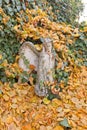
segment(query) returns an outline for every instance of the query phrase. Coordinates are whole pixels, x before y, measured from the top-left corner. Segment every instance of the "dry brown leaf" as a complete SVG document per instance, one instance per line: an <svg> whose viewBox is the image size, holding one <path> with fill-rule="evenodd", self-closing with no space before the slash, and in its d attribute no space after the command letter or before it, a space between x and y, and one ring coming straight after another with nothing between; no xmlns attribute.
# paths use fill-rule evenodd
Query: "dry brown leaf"
<svg viewBox="0 0 87 130"><path fill-rule="evenodd" d="M30 64L29 67L32 71L33 70L36 68L33 64Z"/></svg>

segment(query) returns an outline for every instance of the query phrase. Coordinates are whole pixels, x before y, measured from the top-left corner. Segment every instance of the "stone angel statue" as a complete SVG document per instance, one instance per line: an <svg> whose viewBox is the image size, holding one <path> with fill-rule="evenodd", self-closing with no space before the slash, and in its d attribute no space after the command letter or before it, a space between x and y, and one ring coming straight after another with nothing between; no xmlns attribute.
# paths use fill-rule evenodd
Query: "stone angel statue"
<svg viewBox="0 0 87 130"><path fill-rule="evenodd" d="M37 71L37 78L35 88L35 93L39 96L46 96L48 92L48 88L46 87L44 83L48 81L51 82L55 81L54 80L53 78L53 74L55 71L55 56L53 47L51 39L47 38L43 38L45 39L41 39L43 43L43 47L41 51L39 53L36 49L33 43L28 41L23 43L23 44L20 49L20 55L23 54L25 58L29 61L29 64L31 64L35 66L35 70ZM29 69L25 64L23 58L20 58L19 61L19 65L24 71L28 71Z"/></svg>

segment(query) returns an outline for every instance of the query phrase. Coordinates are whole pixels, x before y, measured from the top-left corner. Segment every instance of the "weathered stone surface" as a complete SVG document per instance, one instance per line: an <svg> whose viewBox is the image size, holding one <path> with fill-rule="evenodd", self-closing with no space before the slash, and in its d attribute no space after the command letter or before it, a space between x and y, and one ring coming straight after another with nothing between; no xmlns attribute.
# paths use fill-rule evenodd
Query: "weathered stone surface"
<svg viewBox="0 0 87 130"><path fill-rule="evenodd" d="M41 52L38 52L35 48L33 44L34 43L29 42L25 42L22 46L20 50L20 55L22 55L23 54L25 58L26 59L28 60L30 64L34 65L36 67L37 75L37 79L35 89L35 93L39 96L46 96L48 92L46 86L45 87L44 82L48 82L46 81L52 82L54 81L53 76L53 74L55 70L55 58L52 44L51 40L46 38L45 40L44 38L43 47L43 48ZM29 69L25 64L22 58L20 58L19 63L19 65L23 70L28 71Z"/></svg>
<svg viewBox="0 0 87 130"><path fill-rule="evenodd" d="M47 95L48 92L46 86L44 86L44 82L51 81L49 82L53 82L54 78L53 80L53 74L55 70L54 71L55 65L55 58L53 50L52 43L50 39L45 39L43 44L43 48L41 52L39 54L39 61L37 75L37 81L35 90L36 94L40 96L44 96Z"/></svg>
<svg viewBox="0 0 87 130"><path fill-rule="evenodd" d="M34 45L30 42L27 42L23 43L23 44L20 49L20 56L21 58L19 60L19 65L23 70L28 71L29 69L29 68L24 62L25 58L26 59L30 62L28 63L35 66L35 70L37 71L38 65L38 58L39 54L37 50L35 49Z"/></svg>

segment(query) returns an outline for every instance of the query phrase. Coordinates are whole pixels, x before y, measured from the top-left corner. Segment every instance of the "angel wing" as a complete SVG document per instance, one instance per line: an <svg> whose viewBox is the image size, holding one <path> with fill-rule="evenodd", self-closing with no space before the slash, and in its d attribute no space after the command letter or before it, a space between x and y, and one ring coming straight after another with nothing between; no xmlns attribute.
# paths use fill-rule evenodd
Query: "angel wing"
<svg viewBox="0 0 87 130"><path fill-rule="evenodd" d="M19 51L20 58L19 61L19 65L24 71L28 71L29 69L29 65L31 65L35 66L35 70L37 71L38 65L39 53L34 46L32 42L24 42Z"/></svg>

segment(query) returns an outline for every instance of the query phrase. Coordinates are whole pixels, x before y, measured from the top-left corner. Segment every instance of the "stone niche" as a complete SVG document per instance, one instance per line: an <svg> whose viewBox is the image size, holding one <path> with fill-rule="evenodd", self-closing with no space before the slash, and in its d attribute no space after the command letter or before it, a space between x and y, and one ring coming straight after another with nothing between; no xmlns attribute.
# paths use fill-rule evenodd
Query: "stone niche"
<svg viewBox="0 0 87 130"><path fill-rule="evenodd" d="M26 59L30 62L28 63L35 66L35 68L36 72L37 70L37 79L35 87L35 93L39 96L46 96L48 92L48 90L44 83L45 82L50 81L48 82L52 82L54 81L53 76L54 71L55 73L55 57L54 50L52 45L52 41L48 38L45 38L43 41L43 46L42 51L38 52L35 47L33 43L31 42L24 42L20 49L20 53L19 53L21 58L19 60L19 65L24 71L28 71L29 69L24 62L24 60L21 56L21 55L25 57L25 59Z"/></svg>

